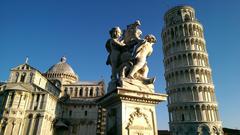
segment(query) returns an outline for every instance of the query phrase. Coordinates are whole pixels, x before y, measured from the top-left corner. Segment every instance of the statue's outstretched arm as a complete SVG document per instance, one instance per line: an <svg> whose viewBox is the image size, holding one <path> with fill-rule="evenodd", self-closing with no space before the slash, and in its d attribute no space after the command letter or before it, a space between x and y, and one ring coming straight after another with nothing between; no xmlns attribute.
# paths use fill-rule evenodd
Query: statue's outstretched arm
<svg viewBox="0 0 240 135"><path fill-rule="evenodd" d="M116 45L120 47L127 45L126 44L122 42L115 39L113 40Z"/></svg>

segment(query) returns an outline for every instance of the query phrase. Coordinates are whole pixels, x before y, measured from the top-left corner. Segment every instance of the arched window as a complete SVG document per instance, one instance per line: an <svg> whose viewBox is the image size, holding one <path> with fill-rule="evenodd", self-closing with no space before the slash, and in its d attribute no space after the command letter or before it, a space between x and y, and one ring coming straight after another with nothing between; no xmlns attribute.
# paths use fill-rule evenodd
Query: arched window
<svg viewBox="0 0 240 135"><path fill-rule="evenodd" d="M21 75L20 82L24 82L25 81L26 73L24 73Z"/></svg>
<svg viewBox="0 0 240 135"><path fill-rule="evenodd" d="M81 88L79 94L79 96L83 96L83 88Z"/></svg>
<svg viewBox="0 0 240 135"><path fill-rule="evenodd" d="M202 121L203 120L202 117L201 113L201 109L199 105L196 106L197 117L198 121Z"/></svg>
<svg viewBox="0 0 240 135"><path fill-rule="evenodd" d="M89 94L91 96L93 96L93 88L91 88Z"/></svg>
<svg viewBox="0 0 240 135"><path fill-rule="evenodd" d="M175 36L178 37L178 27L175 27Z"/></svg>
<svg viewBox="0 0 240 135"><path fill-rule="evenodd" d="M85 111L85 116L87 116L87 111Z"/></svg>
<svg viewBox="0 0 240 135"><path fill-rule="evenodd" d="M39 121L41 116L42 115L38 114L35 119L34 129L33 130L33 134L36 135L38 131L38 129Z"/></svg>
<svg viewBox="0 0 240 135"><path fill-rule="evenodd" d="M184 18L185 21L190 21L190 17L187 13Z"/></svg>
<svg viewBox="0 0 240 135"><path fill-rule="evenodd" d="M75 97L79 96L78 95L78 88L75 88Z"/></svg>
<svg viewBox="0 0 240 135"><path fill-rule="evenodd" d="M188 36L188 29L186 23L184 26L184 36Z"/></svg>
<svg viewBox="0 0 240 135"><path fill-rule="evenodd" d="M32 113L31 115L30 113L28 116L28 120L27 118L25 125L26 125L25 131L25 135L28 135L30 131L32 123L33 117Z"/></svg>
<svg viewBox="0 0 240 135"><path fill-rule="evenodd" d="M54 82L56 87L61 88L61 82L59 80L55 80L55 82Z"/></svg>
<svg viewBox="0 0 240 135"><path fill-rule="evenodd" d="M21 104L22 98L23 95L21 93L19 100L17 108L19 108L20 104Z"/></svg>
<svg viewBox="0 0 240 135"><path fill-rule="evenodd" d="M32 83L33 79L33 75L35 74L31 73L30 74L30 83Z"/></svg>
<svg viewBox="0 0 240 135"><path fill-rule="evenodd" d="M191 54L188 54L188 59L189 65L193 65L193 59Z"/></svg>
<svg viewBox="0 0 240 135"><path fill-rule="evenodd" d="M45 98L45 96L46 95L42 94L42 98L40 106L40 109L43 109L44 102Z"/></svg>
<svg viewBox="0 0 240 135"><path fill-rule="evenodd" d="M37 94L37 96L36 101L34 106L34 110L37 110L38 108L38 103L40 98L40 94Z"/></svg>
<svg viewBox="0 0 240 135"><path fill-rule="evenodd" d="M174 32L172 28L171 31L171 38L174 39Z"/></svg>
<svg viewBox="0 0 240 135"><path fill-rule="evenodd" d="M16 74L16 78L15 82L18 82L19 75L18 71Z"/></svg>
<svg viewBox="0 0 240 135"><path fill-rule="evenodd" d="M15 92L10 92L9 95L9 99L10 99L9 103L9 107L12 107L15 95Z"/></svg>

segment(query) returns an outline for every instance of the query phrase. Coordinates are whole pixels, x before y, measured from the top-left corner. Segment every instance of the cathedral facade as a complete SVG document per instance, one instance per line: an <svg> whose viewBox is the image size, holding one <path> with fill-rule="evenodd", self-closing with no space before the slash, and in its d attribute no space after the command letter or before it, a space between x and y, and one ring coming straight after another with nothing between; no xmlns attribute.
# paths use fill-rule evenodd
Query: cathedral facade
<svg viewBox="0 0 240 135"><path fill-rule="evenodd" d="M96 100L100 97L104 95L104 82L102 81L91 82L83 81L79 81L78 76L67 62L65 57L63 57L60 62L52 66L46 73L42 73L38 70L34 68L27 63L22 64L16 67L11 69L10 75L8 81L0 84L0 101L1 105L0 110L0 135L81 135L103 134L104 114L104 110L96 104Z"/></svg>

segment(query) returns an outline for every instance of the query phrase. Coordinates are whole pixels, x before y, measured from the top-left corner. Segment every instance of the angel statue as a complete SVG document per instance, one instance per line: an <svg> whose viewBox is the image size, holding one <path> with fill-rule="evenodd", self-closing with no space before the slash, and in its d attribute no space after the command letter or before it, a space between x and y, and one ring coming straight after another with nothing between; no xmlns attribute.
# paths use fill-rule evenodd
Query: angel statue
<svg viewBox="0 0 240 135"><path fill-rule="evenodd" d="M137 45L135 50L133 54L133 66L131 68L127 77L131 79L137 79L145 81L145 83L153 83L155 80L155 78L149 78L147 77L149 69L147 65L147 57L148 57L152 54L153 50L152 46L153 46L154 43L156 43L156 39L154 35L148 34L150 35L146 35L143 41Z"/></svg>
<svg viewBox="0 0 240 135"><path fill-rule="evenodd" d="M137 27L141 25L139 19L132 24L128 25L126 30L124 30L124 33L122 37L122 32L120 28L119 27L115 27L110 30L109 33L111 38L108 40L107 41L106 45L106 49L109 53L108 58L106 63L107 65L111 65L112 71L111 79L114 81L118 79L119 78L119 74L120 67L124 62L129 61L132 57L132 53L134 49L134 46L138 44L138 43L141 39L140 35L141 37L142 31Z"/></svg>
<svg viewBox="0 0 240 135"><path fill-rule="evenodd" d="M109 32L109 33L111 37L111 38L107 40L106 47L106 49L109 53L106 64L109 65L111 65L112 69L112 72L111 79L115 81L116 79L117 81L118 68L121 63L120 64L120 59L121 53L123 49L124 45L125 47L125 42L124 44L122 39L121 41L120 38L122 33L120 28L119 27L116 27L112 28Z"/></svg>
<svg viewBox="0 0 240 135"><path fill-rule="evenodd" d="M147 77L149 69L148 68L146 59L150 56L153 50L152 45L156 42L156 38L152 35L148 35L143 39L141 39L142 31L138 28L141 24L139 20L138 20L133 23L134 24L127 25L127 29L123 31L123 36L121 30L119 27L115 27L111 29L109 33L111 38L107 40L106 47L106 48L109 53L107 61L107 65L111 65L112 71L111 80L112 78L111 82L115 84L120 81L122 81L125 79L129 79L138 80L144 83L145 84L151 84L154 82L155 78L149 78Z"/></svg>
<svg viewBox="0 0 240 135"><path fill-rule="evenodd" d="M138 28L141 24L142 23L138 20L137 20L132 24L127 25L127 29L125 31L124 29L123 36L123 40L126 45L125 50L131 53L132 53L134 49L134 45L135 45L139 42L141 41L142 31Z"/></svg>

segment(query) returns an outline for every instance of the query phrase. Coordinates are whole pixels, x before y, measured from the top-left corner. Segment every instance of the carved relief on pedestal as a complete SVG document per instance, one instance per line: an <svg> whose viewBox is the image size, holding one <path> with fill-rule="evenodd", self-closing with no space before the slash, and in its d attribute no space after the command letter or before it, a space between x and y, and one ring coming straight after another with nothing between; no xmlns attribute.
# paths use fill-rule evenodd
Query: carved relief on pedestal
<svg viewBox="0 0 240 135"><path fill-rule="evenodd" d="M140 108L136 107L135 109L136 111L129 115L129 120L126 128L128 133L128 135L151 135L153 130L153 128L151 124L151 119L150 117L150 121L147 115L140 110Z"/></svg>

